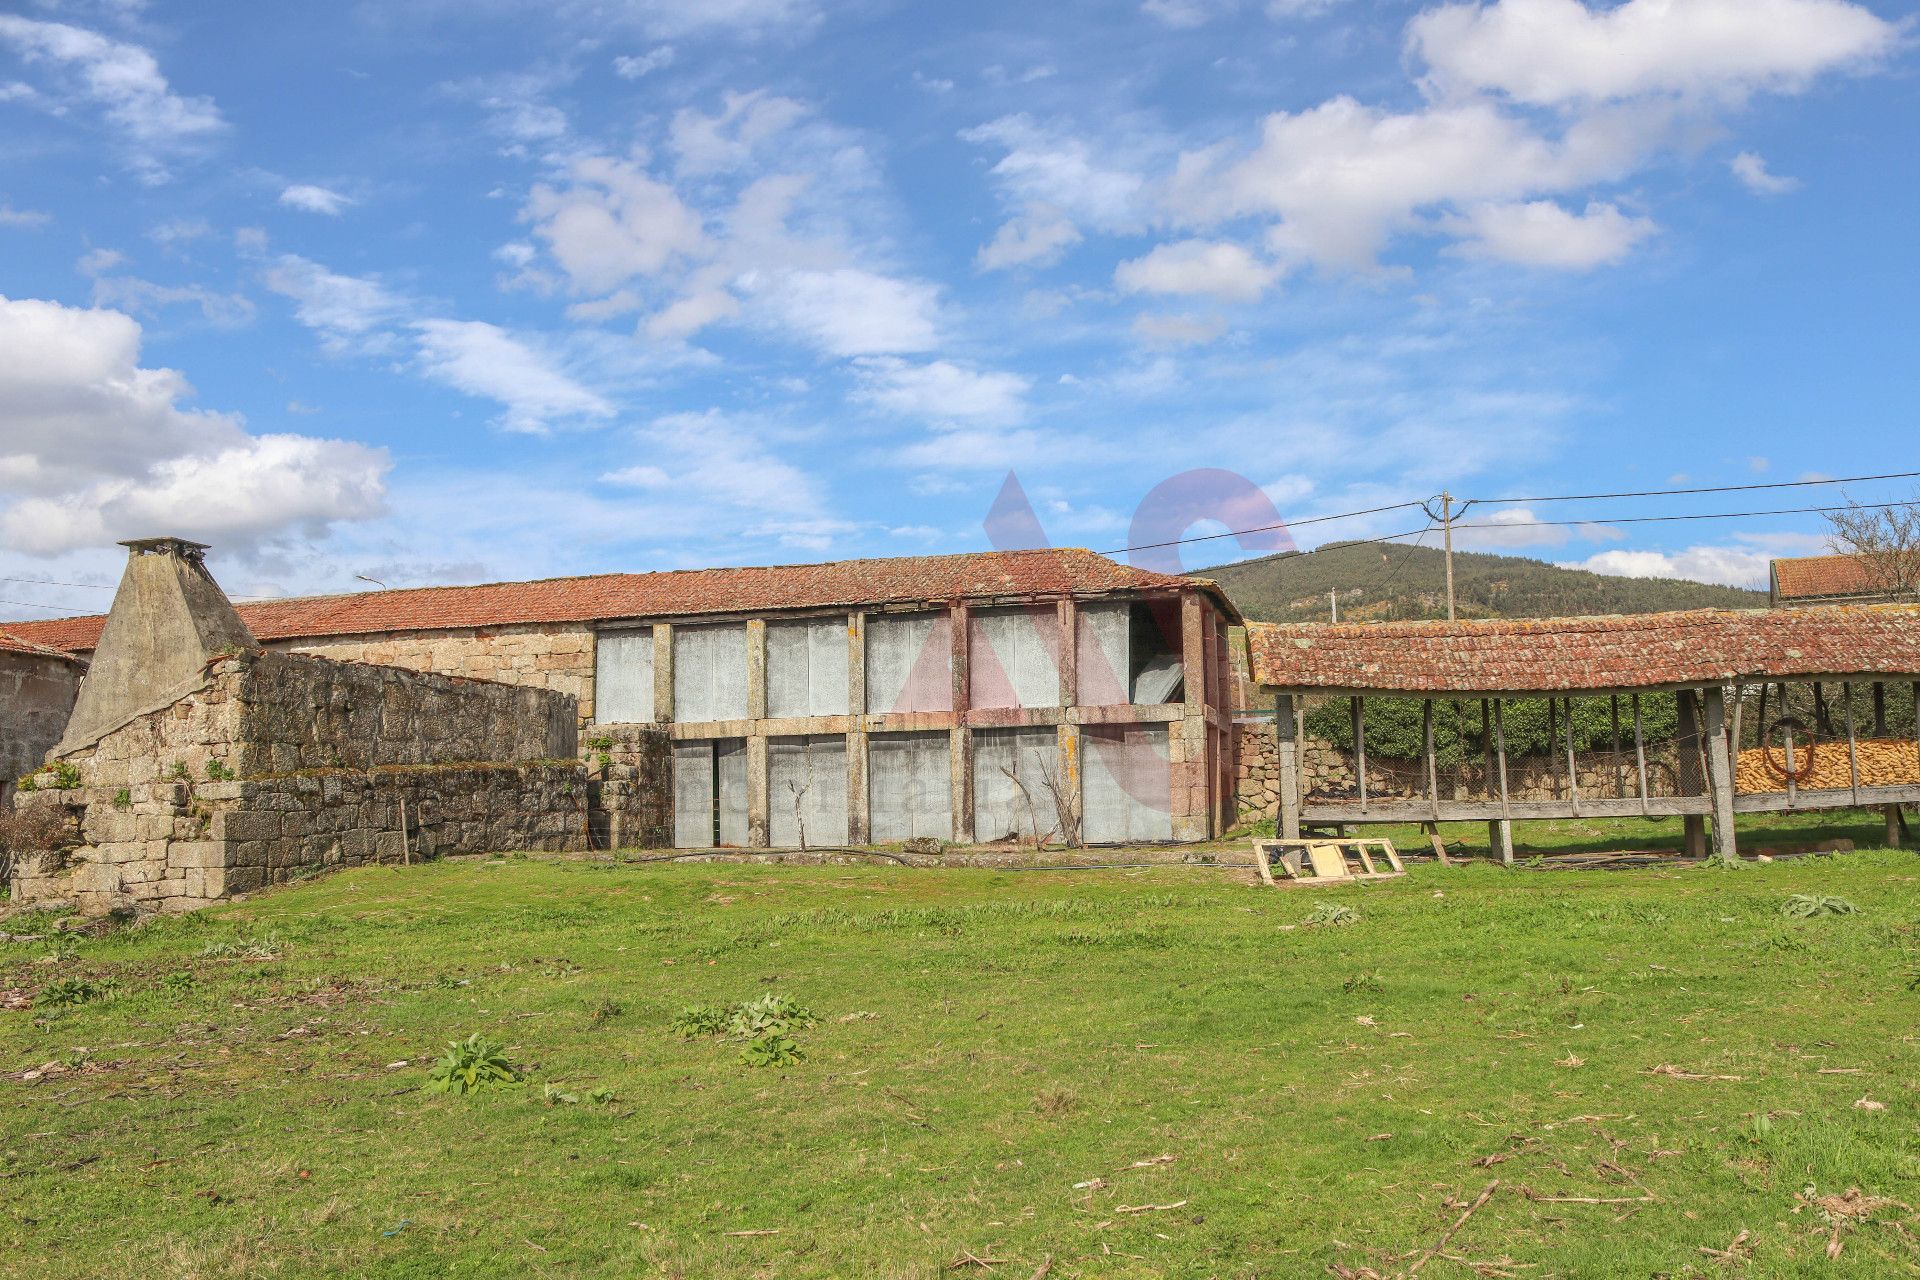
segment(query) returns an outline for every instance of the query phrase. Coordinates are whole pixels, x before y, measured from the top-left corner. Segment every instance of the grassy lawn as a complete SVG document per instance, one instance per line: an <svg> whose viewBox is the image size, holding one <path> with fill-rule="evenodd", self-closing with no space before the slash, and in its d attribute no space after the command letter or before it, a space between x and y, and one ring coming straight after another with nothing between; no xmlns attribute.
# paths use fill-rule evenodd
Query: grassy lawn
<svg viewBox="0 0 1920 1280"><path fill-rule="evenodd" d="M1018 1277L1194 1277L1419 1276L1893 1276L1920 1273L1920 993L1920 863L1909 853L1872 852L1724 869L1532 872L1420 865L1407 879L1334 891L1256 889L1242 871L1044 872L508 860L360 870L109 936L0 942L0 996L106 990L102 999L0 1012L0 1276ZM673 1033L681 1009L786 994L819 1016L793 1035L806 1057L786 1068L743 1065L740 1044ZM474 1030L506 1043L529 1084L460 1098L425 1091L431 1057ZM1842 895L1857 913L1789 920L1780 904L1802 891ZM1839 1228L1817 1200L1853 1189L1890 1200ZM1355 907L1356 923L1303 926L1319 902ZM1434 1256L1422 1258L1496 1179L1500 1185ZM52 921L28 914L0 929L42 933Z"/></svg>

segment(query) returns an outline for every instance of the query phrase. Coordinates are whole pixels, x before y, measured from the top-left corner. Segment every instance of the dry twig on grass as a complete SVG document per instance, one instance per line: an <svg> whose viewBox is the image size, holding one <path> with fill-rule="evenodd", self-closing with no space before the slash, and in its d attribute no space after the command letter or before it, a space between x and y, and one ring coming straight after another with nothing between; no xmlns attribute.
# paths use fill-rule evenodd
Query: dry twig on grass
<svg viewBox="0 0 1920 1280"><path fill-rule="evenodd" d="M1416 1275L1426 1263L1439 1254L1472 1216L1489 1201L1500 1185L1500 1181L1496 1179L1488 1184L1484 1189L1432 1246L1427 1249L1409 1268L1408 1276Z"/></svg>
<svg viewBox="0 0 1920 1280"><path fill-rule="evenodd" d="M1691 1072L1670 1063L1664 1063L1648 1069L1649 1073L1687 1081L1716 1081L1739 1082L1743 1077L1721 1074L1707 1074Z"/></svg>

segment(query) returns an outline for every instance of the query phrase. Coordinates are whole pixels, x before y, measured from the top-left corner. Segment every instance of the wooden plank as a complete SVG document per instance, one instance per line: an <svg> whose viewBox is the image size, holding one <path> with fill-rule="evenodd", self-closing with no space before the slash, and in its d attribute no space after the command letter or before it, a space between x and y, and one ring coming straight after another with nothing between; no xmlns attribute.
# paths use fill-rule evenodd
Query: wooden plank
<svg viewBox="0 0 1920 1280"><path fill-rule="evenodd" d="M1728 862L1738 860L1734 819L1734 784L1731 759L1726 738L1724 692L1721 686L1715 685L1705 689L1706 749L1709 790L1713 798L1713 841L1716 857Z"/></svg>
<svg viewBox="0 0 1920 1280"><path fill-rule="evenodd" d="M1253 841L1257 871L1263 883L1269 886L1274 886L1276 882L1273 876L1269 859L1272 846L1270 842L1260 841Z"/></svg>

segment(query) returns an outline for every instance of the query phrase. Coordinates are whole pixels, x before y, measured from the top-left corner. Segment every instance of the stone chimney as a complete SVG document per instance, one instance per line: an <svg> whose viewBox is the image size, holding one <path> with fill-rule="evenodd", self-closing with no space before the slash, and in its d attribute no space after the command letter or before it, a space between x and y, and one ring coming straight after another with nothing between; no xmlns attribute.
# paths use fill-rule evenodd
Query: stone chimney
<svg viewBox="0 0 1920 1280"><path fill-rule="evenodd" d="M258 647L256 639L204 565L205 544L168 537L127 541L129 559L56 756L86 746L139 715L170 704L203 680L210 660L224 652Z"/></svg>

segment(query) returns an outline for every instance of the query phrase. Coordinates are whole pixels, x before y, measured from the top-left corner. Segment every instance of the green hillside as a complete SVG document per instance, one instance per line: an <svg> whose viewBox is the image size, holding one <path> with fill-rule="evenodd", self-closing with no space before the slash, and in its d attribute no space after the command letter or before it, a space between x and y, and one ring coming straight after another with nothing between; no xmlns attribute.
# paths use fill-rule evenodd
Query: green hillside
<svg viewBox="0 0 1920 1280"><path fill-rule="evenodd" d="M1330 591L1338 591L1341 622L1445 618L1444 552L1426 547L1371 543L1335 545L1309 554L1287 553L1194 571L1219 582L1248 618L1266 621L1328 621ZM1743 608L1764 607L1768 597L1762 592L1674 579L1632 579L1563 568L1536 559L1480 553L1455 552L1455 584L1458 615L1462 617L1533 617L1652 612L1709 607Z"/></svg>

